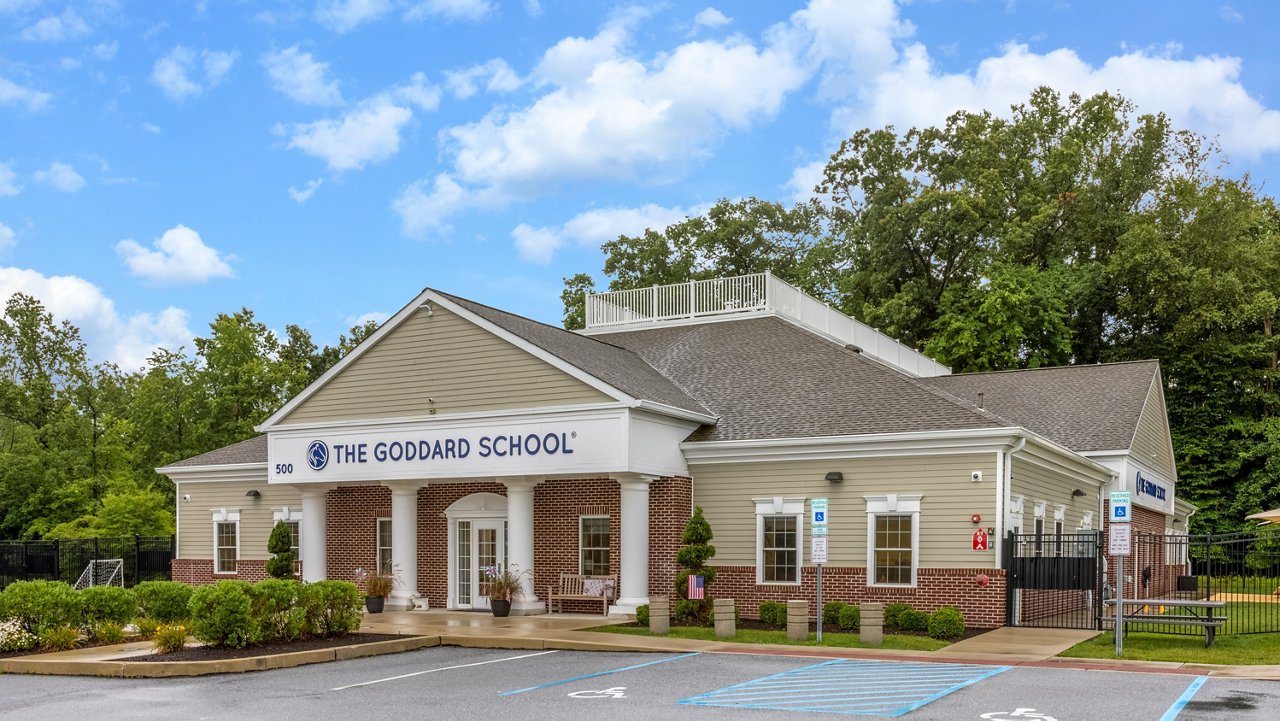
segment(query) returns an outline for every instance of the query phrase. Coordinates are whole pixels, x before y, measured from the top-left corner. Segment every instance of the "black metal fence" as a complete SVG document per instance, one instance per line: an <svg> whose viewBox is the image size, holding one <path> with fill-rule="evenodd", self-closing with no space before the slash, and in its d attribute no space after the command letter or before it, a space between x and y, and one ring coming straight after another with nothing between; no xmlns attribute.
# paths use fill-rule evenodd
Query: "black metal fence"
<svg viewBox="0 0 1280 721"><path fill-rule="evenodd" d="M168 580L171 576L171 563L175 553L175 536L145 537L136 535L131 537L93 538L38 541L0 541L0 589L19 580L61 580L71 584L76 583L91 561L117 559L122 561L124 585L131 586L145 580Z"/></svg>
<svg viewBox="0 0 1280 721"><path fill-rule="evenodd" d="M1006 617L1011 625L1095 629L1101 608L1100 582L1102 569L1098 534L1092 530L1066 534L1008 534L1004 548L1006 574Z"/></svg>

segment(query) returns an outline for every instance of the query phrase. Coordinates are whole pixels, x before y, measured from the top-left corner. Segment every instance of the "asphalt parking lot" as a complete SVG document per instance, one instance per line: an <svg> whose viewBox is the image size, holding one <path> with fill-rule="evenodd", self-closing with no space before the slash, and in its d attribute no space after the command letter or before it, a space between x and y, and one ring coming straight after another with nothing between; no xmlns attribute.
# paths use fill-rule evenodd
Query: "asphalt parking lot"
<svg viewBox="0 0 1280 721"><path fill-rule="evenodd" d="M852 660L833 661L761 655L602 653L559 651L523 651L442 647L401 654L251 674L152 680L22 676L0 677L0 719L290 719L349 721L362 718L501 719L606 718L611 719L829 719L834 715L915 719L1012 721L1254 719L1275 719L1280 705L1280 683L1160 674L1042 668Z"/></svg>

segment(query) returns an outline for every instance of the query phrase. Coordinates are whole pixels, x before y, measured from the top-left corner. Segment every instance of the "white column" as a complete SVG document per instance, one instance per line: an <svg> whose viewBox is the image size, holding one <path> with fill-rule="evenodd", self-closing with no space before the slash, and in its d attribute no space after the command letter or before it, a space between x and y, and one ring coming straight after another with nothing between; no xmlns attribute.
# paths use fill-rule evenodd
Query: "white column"
<svg viewBox="0 0 1280 721"><path fill-rule="evenodd" d="M302 497L302 517L299 527L299 552L301 559L303 580L307 582L326 580L327 552L326 530L327 526L327 486L320 487L303 485L297 485Z"/></svg>
<svg viewBox="0 0 1280 721"><path fill-rule="evenodd" d="M655 477L641 474L625 474L619 477L621 509L620 549L621 555L621 587L619 597L610 610L611 614L635 614L637 606L648 604L649 576L649 484Z"/></svg>
<svg viewBox="0 0 1280 721"><path fill-rule="evenodd" d="M497 479L507 488L507 567L523 574L523 594L520 600L513 601L511 613L515 615L531 615L545 612L545 605L536 595L534 572L534 490L543 478L532 476L502 477Z"/></svg>
<svg viewBox="0 0 1280 721"><path fill-rule="evenodd" d="M386 606L391 609L406 610L412 608L411 598L417 596L418 580L417 557L418 550L417 533L419 483L389 485L392 493L391 517L392 531L392 565L400 581L393 589Z"/></svg>

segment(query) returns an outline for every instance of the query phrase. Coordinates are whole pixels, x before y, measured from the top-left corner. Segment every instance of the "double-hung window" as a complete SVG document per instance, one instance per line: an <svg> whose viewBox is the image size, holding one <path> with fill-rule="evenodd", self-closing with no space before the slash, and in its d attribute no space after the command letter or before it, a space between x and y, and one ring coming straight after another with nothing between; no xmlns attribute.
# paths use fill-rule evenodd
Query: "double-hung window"
<svg viewBox="0 0 1280 721"><path fill-rule="evenodd" d="M302 517L302 512L300 508L293 508L285 507L273 511L273 523L283 522L289 530L291 542L291 550L294 555L294 573L298 575L300 568L300 521Z"/></svg>
<svg viewBox="0 0 1280 721"><path fill-rule="evenodd" d="M805 498L801 497L769 497L753 499L756 509L756 526L757 552L756 556L757 584L799 584L800 576Z"/></svg>
<svg viewBox="0 0 1280 721"><path fill-rule="evenodd" d="M919 535L920 495L887 494L876 496L863 496L867 504L868 523L867 540L867 585L912 586L916 584L919 550Z"/></svg>
<svg viewBox="0 0 1280 721"><path fill-rule="evenodd" d="M239 529L240 513L238 509L218 509L213 512L214 574L236 574L238 569L239 545Z"/></svg>
<svg viewBox="0 0 1280 721"><path fill-rule="evenodd" d="M378 518L377 523L377 572L382 575L391 575L392 571L392 520L388 518Z"/></svg>
<svg viewBox="0 0 1280 721"><path fill-rule="evenodd" d="M610 571L610 520L608 516L580 516L580 573L584 575L608 575Z"/></svg>

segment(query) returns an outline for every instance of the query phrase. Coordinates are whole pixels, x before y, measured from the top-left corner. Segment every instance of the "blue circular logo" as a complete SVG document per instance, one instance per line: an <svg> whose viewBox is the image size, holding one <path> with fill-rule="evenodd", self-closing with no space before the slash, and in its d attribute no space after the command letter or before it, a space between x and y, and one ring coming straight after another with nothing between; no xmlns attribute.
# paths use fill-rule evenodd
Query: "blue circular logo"
<svg viewBox="0 0 1280 721"><path fill-rule="evenodd" d="M329 450L326 444L322 441L316 440L309 445L306 456L308 465L314 470L318 471L323 469L327 464L329 456Z"/></svg>

